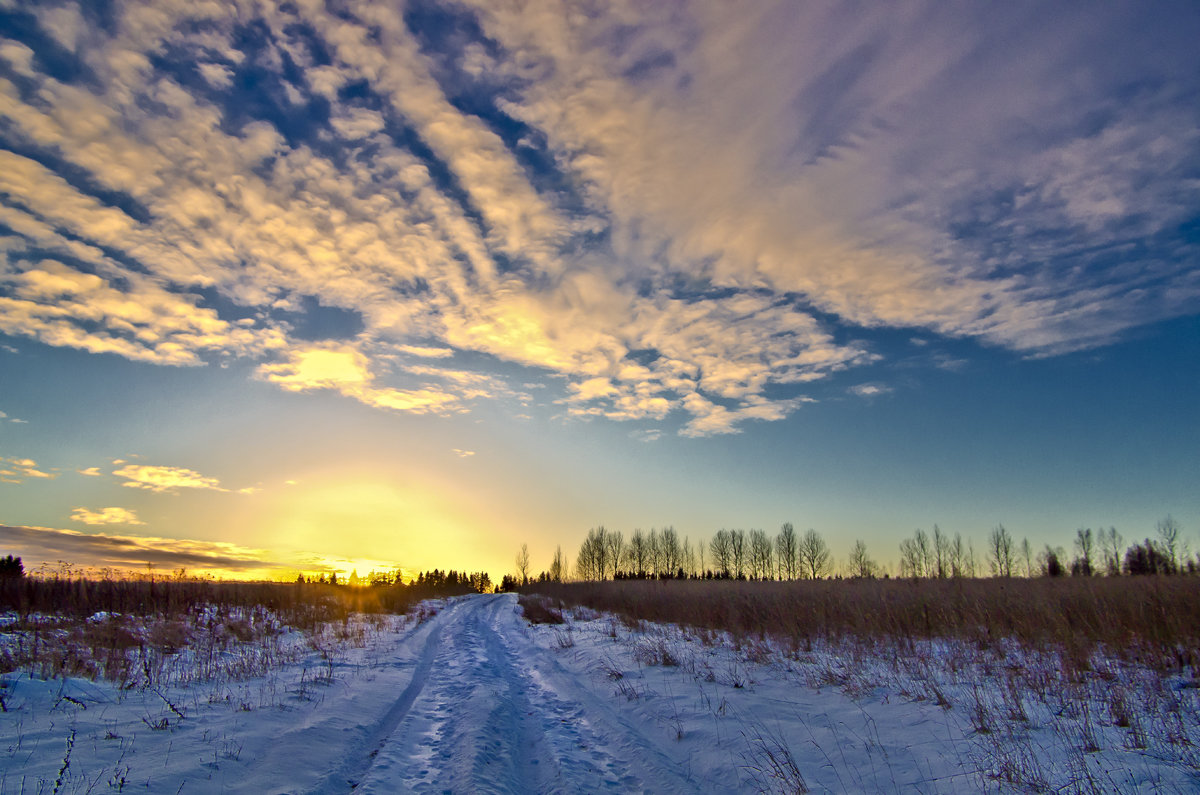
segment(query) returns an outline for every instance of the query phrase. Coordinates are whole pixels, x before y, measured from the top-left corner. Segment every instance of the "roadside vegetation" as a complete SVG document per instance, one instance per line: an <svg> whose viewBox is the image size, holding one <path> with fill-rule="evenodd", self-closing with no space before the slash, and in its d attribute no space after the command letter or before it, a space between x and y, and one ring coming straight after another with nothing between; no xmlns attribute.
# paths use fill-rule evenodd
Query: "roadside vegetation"
<svg viewBox="0 0 1200 795"><path fill-rule="evenodd" d="M679 538L673 531L635 532L630 540L603 528L593 529L580 547L573 580L545 572L520 586L527 617L564 616L569 624L553 634L558 646L578 644L583 626L625 648L639 669L660 667L734 691L782 677L810 690L837 689L861 707L893 698L940 707L948 727L957 725L964 758L982 779L1036 792L1182 791L1200 783L1200 560L1189 553L1178 524L1170 517L1158 523L1156 536L1125 546L1117 530L1077 530L1071 552L1049 545L1036 553L1025 539L1018 543L1003 526L994 527L980 553L959 535L919 531L900 543L897 563L891 570L874 562L860 540L840 562L815 530L799 535L787 524L773 538L761 531L718 531L706 545ZM750 765L764 791L807 792L801 756L817 735L798 742L765 724L746 736ZM840 746L861 741L833 730L820 752L836 760ZM618 696L639 692L625 669L616 681Z"/></svg>
<svg viewBox="0 0 1200 795"><path fill-rule="evenodd" d="M360 642L368 629L388 616L413 615L421 601L491 589L486 573L423 572L409 584L382 577L354 585L303 578L293 583L218 581L184 576L100 578L55 574L48 576L27 576L19 557L0 558L0 674L23 671L40 678L75 676L113 681L124 687L155 686L162 683L244 678L257 675L315 648L333 659L340 644Z"/></svg>

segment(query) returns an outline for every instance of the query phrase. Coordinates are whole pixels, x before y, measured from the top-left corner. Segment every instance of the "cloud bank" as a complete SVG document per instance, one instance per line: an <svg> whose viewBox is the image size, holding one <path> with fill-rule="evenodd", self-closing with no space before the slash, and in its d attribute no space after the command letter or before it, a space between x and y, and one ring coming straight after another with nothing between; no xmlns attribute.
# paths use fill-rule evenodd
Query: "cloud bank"
<svg viewBox="0 0 1200 795"><path fill-rule="evenodd" d="M141 536L119 535L38 527L0 525L0 543L8 548L19 550L27 568L32 569L39 562L67 561L75 566L144 570L148 563L161 570L184 568L235 573L286 568L281 564L266 560L264 551L229 543Z"/></svg>
<svg viewBox="0 0 1200 795"><path fill-rule="evenodd" d="M1195 312L1200 295L1194 223L1200 203L1199 15L1186 7L1149 15L1135 2L1074 10L1023 2L994 7L915 3L869 10L777 3L416 3L405 9L349 1L336 14L318 4L161 1L120 5L104 16L89 5L15 4L0 45L0 332L156 364L191 366L242 356L258 364L258 377L290 391L330 390L386 411L440 415L469 410L473 401L523 399L508 380L552 376L568 416L656 422L681 417L684 435L734 433L744 421L782 419L805 402L804 385L878 361L861 329L925 330L1030 355L1049 355L1111 342L1138 325Z"/></svg>

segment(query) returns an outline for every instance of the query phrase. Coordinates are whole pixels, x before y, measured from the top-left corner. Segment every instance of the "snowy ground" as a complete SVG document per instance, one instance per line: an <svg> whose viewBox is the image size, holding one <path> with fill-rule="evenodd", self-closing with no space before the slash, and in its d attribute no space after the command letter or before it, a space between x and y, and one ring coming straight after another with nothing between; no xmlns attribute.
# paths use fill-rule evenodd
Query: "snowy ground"
<svg viewBox="0 0 1200 795"><path fill-rule="evenodd" d="M0 689L0 792L140 792L726 792L737 791L942 792L1055 790L1190 792L1200 788L1195 761L1196 691L1185 678L1142 677L1133 668L1098 665L1096 676L1055 679L1043 660L1013 652L1014 665L943 643L908 649L854 647L789 649L657 626L628 627L614 618L577 610L561 626L526 624L512 594L451 599L429 620L402 618L364 624L335 650L319 639L276 659L272 670L236 680L202 681L181 678L163 686L126 688L77 678L41 680L24 673L4 675ZM1041 684L1017 676L1043 671Z"/></svg>

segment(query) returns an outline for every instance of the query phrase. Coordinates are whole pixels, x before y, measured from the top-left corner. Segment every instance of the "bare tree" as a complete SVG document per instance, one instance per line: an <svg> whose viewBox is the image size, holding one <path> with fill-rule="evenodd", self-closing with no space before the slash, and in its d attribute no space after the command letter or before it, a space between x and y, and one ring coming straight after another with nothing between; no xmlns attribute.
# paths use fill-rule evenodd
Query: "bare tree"
<svg viewBox="0 0 1200 795"><path fill-rule="evenodd" d="M1093 572L1092 560L1094 547L1094 536L1091 528L1078 528L1076 534L1075 543L1076 557L1072 564L1072 575L1090 576Z"/></svg>
<svg viewBox="0 0 1200 795"><path fill-rule="evenodd" d="M933 561L933 575L940 579L946 578L949 574L949 538L940 532L939 526L935 523L933 527L932 541Z"/></svg>
<svg viewBox="0 0 1200 795"><path fill-rule="evenodd" d="M566 572L566 568L562 551L561 545L557 545L549 572L551 581L561 583L564 579Z"/></svg>
<svg viewBox="0 0 1200 795"><path fill-rule="evenodd" d="M1013 561L1013 539L1004 526L1000 523L989 533L989 562L994 576L1011 577Z"/></svg>
<svg viewBox="0 0 1200 795"><path fill-rule="evenodd" d="M745 538L745 532L739 529L730 530L730 541L733 567L735 572L735 576L739 579L744 579L746 561Z"/></svg>
<svg viewBox="0 0 1200 795"><path fill-rule="evenodd" d="M577 559L576 568L578 576L585 580L605 580L609 574L608 551L606 540L607 532L604 527L600 527L591 529L581 546Z"/></svg>
<svg viewBox="0 0 1200 795"><path fill-rule="evenodd" d="M1024 575L1027 579L1033 576L1034 556L1032 546L1027 537L1024 537L1020 549L1020 555L1024 565Z"/></svg>
<svg viewBox="0 0 1200 795"><path fill-rule="evenodd" d="M1157 523L1156 530L1162 542L1162 547L1173 564L1178 568L1181 562L1179 558L1179 544L1181 528L1178 522L1169 515Z"/></svg>
<svg viewBox="0 0 1200 795"><path fill-rule="evenodd" d="M682 552L678 535L673 526L667 526L660 531L659 538L661 575L668 577L675 577L682 565Z"/></svg>
<svg viewBox="0 0 1200 795"><path fill-rule="evenodd" d="M798 551L798 556L804 576L814 579L821 579L829 573L830 559L831 555L827 544L820 534L813 529L809 529L800 540Z"/></svg>
<svg viewBox="0 0 1200 795"><path fill-rule="evenodd" d="M965 572L965 561L966 551L961 534L956 532L950 545L950 549L949 553L951 576L958 578L964 576Z"/></svg>
<svg viewBox="0 0 1200 795"><path fill-rule="evenodd" d="M646 537L640 528L636 528L632 532L629 543L629 563L638 577L643 577L647 575L650 554Z"/></svg>
<svg viewBox="0 0 1200 795"><path fill-rule="evenodd" d="M731 532L723 528L715 533L710 543L710 551L714 568L716 574L728 578L732 573L732 549Z"/></svg>
<svg viewBox="0 0 1200 795"><path fill-rule="evenodd" d="M851 576L862 578L871 578L875 576L876 568L875 562L869 557L865 542L860 539L855 541L849 556L848 570Z"/></svg>
<svg viewBox="0 0 1200 795"><path fill-rule="evenodd" d="M681 556L681 564L686 576L691 577L696 574L696 557L689 537L684 537Z"/></svg>
<svg viewBox="0 0 1200 795"><path fill-rule="evenodd" d="M522 585L527 585L529 581L530 557L527 544L523 543L516 557L516 568Z"/></svg>
<svg viewBox="0 0 1200 795"><path fill-rule="evenodd" d="M749 533L750 561L751 578L760 580L773 579L773 542L766 532L760 529L751 529Z"/></svg>
<svg viewBox="0 0 1200 795"><path fill-rule="evenodd" d="M1099 538L1105 560L1105 568L1109 576L1118 576L1121 571L1121 556L1124 539L1113 525L1106 531L1102 529L1099 532Z"/></svg>
<svg viewBox="0 0 1200 795"><path fill-rule="evenodd" d="M919 578L928 576L929 572L927 567L928 553L928 541L923 531L918 529L912 539L902 539L900 546L900 573L902 577L908 577Z"/></svg>
<svg viewBox="0 0 1200 795"><path fill-rule="evenodd" d="M782 525L775 540L776 554L779 570L780 579L791 580L796 579L798 572L797 550L798 551L796 534L792 523L788 522Z"/></svg>
<svg viewBox="0 0 1200 795"><path fill-rule="evenodd" d="M608 531L605 536L604 540L608 568L615 577L621 566L625 561L626 551L626 547L623 536L622 531Z"/></svg>
<svg viewBox="0 0 1200 795"><path fill-rule="evenodd" d="M651 576L659 576L662 572L662 549L660 536L656 528L652 528L647 538L648 558L649 563L648 572Z"/></svg>

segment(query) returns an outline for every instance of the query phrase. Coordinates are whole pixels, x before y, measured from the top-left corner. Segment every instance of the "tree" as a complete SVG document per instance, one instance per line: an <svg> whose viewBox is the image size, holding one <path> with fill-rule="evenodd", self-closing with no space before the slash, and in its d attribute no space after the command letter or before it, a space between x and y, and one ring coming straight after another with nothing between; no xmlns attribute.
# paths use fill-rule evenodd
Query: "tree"
<svg viewBox="0 0 1200 795"><path fill-rule="evenodd" d="M1050 546L1048 543L1040 556L1041 572L1043 576L1054 577L1059 577L1066 573L1066 571L1062 563L1062 558L1064 554L1062 549Z"/></svg>
<svg viewBox="0 0 1200 795"><path fill-rule="evenodd" d="M964 576L966 572L966 551L961 534L956 532L950 546L950 559L951 575L956 578Z"/></svg>
<svg viewBox="0 0 1200 795"><path fill-rule="evenodd" d="M1147 538L1142 545L1135 544L1127 550L1125 558L1125 571L1131 575L1175 574L1176 570L1174 561L1165 547Z"/></svg>
<svg viewBox="0 0 1200 795"><path fill-rule="evenodd" d="M671 577L676 576L682 562L682 553L678 535L673 526L666 526L659 533L659 562L660 568L657 573L661 576Z"/></svg>
<svg viewBox="0 0 1200 795"><path fill-rule="evenodd" d="M902 539L900 546L900 576L905 577L919 578L927 576L928 572L926 567L927 549L928 545L923 532L919 528L911 539Z"/></svg>
<svg viewBox="0 0 1200 795"><path fill-rule="evenodd" d="M621 564L625 561L625 557L627 548L624 542L623 534L619 531L608 531L604 540L606 551L607 566L612 572L614 576L620 569Z"/></svg>
<svg viewBox="0 0 1200 795"><path fill-rule="evenodd" d="M628 563L633 567L634 574L639 578L644 577L648 574L649 554L649 548L646 536L640 528L635 528L630 537L628 555L629 559Z"/></svg>
<svg viewBox="0 0 1200 795"><path fill-rule="evenodd" d="M863 578L874 578L877 565L870 559L864 540L858 539L850 551L848 570L851 576Z"/></svg>
<svg viewBox="0 0 1200 795"><path fill-rule="evenodd" d="M798 572L798 563L797 559L798 547L796 534L792 523L786 522L781 527L775 541L780 579L791 580L796 579Z"/></svg>
<svg viewBox="0 0 1200 795"><path fill-rule="evenodd" d="M749 531L750 561L751 579L764 580L773 578L773 544L766 532L760 529L753 529Z"/></svg>
<svg viewBox="0 0 1200 795"><path fill-rule="evenodd" d="M662 548L660 536L656 528L652 528L647 539L649 564L648 569L649 576L657 576L662 570Z"/></svg>
<svg viewBox="0 0 1200 795"><path fill-rule="evenodd" d="M1171 561L1177 569L1179 562L1179 540L1181 528L1178 522L1169 515L1157 523L1156 529L1161 541L1161 550Z"/></svg>
<svg viewBox="0 0 1200 795"><path fill-rule="evenodd" d="M1099 530L1099 537L1105 560L1106 569L1109 576L1119 575L1121 571L1121 549L1124 541L1122 536L1113 525L1107 531Z"/></svg>
<svg viewBox="0 0 1200 795"><path fill-rule="evenodd" d="M710 552L715 573L724 578L729 578L732 573L732 547L731 532L723 528L715 533L710 543Z"/></svg>
<svg viewBox="0 0 1200 795"><path fill-rule="evenodd" d="M5 557L0 559L0 579L21 579L24 575L24 569L22 559L9 554Z"/></svg>
<svg viewBox="0 0 1200 795"><path fill-rule="evenodd" d="M830 560L830 552L828 546L820 534L813 529L809 529L800 540L798 552L798 556L804 575L813 579L823 578L828 572Z"/></svg>
<svg viewBox="0 0 1200 795"><path fill-rule="evenodd" d="M746 562L745 547L745 532L739 529L730 531L730 545L734 572L737 579L744 579L744 570Z"/></svg>
<svg viewBox="0 0 1200 795"><path fill-rule="evenodd" d="M550 568L549 575L552 582L563 582L565 574L565 564L560 544L558 545Z"/></svg>
<svg viewBox="0 0 1200 795"><path fill-rule="evenodd" d="M993 576L1011 577L1013 560L1013 541L1011 536L1003 525L999 524L989 533L989 563L991 567Z"/></svg>
<svg viewBox="0 0 1200 795"><path fill-rule="evenodd" d="M522 543L519 551L516 557L516 567L519 580L521 585L527 585L529 582L530 558L528 547L526 543Z"/></svg>
<svg viewBox="0 0 1200 795"><path fill-rule="evenodd" d="M685 576L692 577L696 575L696 557L689 537L685 537L683 541L681 557L682 564L681 568L684 572Z"/></svg>
<svg viewBox="0 0 1200 795"><path fill-rule="evenodd" d="M577 557L576 566L577 575L583 580L603 580L607 578L609 572L608 557L608 546L606 542L607 530L602 526L588 530L588 535L582 543Z"/></svg>
<svg viewBox="0 0 1200 795"><path fill-rule="evenodd" d="M1033 576L1033 549L1027 537L1023 537L1020 550L1021 558L1024 564L1024 575L1027 579Z"/></svg>
<svg viewBox="0 0 1200 795"><path fill-rule="evenodd" d="M940 579L946 578L950 574L949 567L949 538L940 532L939 526L935 523L933 527L933 575Z"/></svg>
<svg viewBox="0 0 1200 795"><path fill-rule="evenodd" d="M1094 536L1091 528L1078 528L1076 534L1075 543L1076 556L1072 563L1071 571L1074 576L1090 576L1093 572L1092 560L1094 545Z"/></svg>

